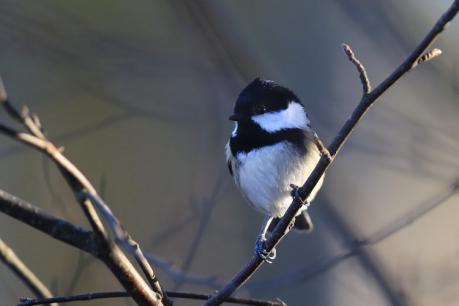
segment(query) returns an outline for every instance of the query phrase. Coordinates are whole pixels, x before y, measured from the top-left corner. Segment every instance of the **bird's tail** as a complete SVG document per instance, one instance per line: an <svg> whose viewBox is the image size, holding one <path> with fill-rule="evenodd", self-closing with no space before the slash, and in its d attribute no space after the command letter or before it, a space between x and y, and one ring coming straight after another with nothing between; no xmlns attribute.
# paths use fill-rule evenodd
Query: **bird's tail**
<svg viewBox="0 0 459 306"><path fill-rule="evenodd" d="M294 229L301 231L310 232L313 230L314 226L312 221L311 218L306 210L304 210L295 218ZM280 218L275 218L271 223L268 229L269 232L272 232L277 224L280 220Z"/></svg>

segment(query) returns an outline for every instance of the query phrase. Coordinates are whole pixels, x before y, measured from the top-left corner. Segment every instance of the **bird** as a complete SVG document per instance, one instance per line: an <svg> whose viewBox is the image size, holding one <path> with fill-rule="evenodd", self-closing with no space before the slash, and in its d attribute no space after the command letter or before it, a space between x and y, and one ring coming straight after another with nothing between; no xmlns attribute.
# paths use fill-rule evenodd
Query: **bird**
<svg viewBox="0 0 459 306"><path fill-rule="evenodd" d="M272 231L277 223L287 210L300 185L304 184L318 162L323 152L323 146L311 125L303 104L298 97L288 88L280 85L273 81L256 78L241 91L234 105L234 113L228 118L234 122L234 128L225 147L226 162L237 187L250 206L263 213L266 217L256 243L255 251L264 260L271 263L276 256L276 249L268 253L266 245L267 234ZM308 206L315 197L322 185L323 175L294 219L294 229L308 232L313 229L313 223L307 211Z"/></svg>

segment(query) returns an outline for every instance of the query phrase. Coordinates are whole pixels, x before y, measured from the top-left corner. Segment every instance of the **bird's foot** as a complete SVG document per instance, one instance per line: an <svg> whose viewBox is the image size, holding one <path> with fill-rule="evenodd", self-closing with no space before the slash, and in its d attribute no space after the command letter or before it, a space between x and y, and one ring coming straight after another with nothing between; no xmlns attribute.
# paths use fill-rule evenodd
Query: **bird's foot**
<svg viewBox="0 0 459 306"><path fill-rule="evenodd" d="M265 261L271 264L276 257L276 250L274 247L269 253L266 247L266 239L264 235L259 235L256 242L256 246L255 250L257 255Z"/></svg>
<svg viewBox="0 0 459 306"><path fill-rule="evenodd" d="M309 206L309 202L307 201L302 201L299 192L300 187L294 184L290 184L291 190L290 194L293 199L298 198L306 208Z"/></svg>

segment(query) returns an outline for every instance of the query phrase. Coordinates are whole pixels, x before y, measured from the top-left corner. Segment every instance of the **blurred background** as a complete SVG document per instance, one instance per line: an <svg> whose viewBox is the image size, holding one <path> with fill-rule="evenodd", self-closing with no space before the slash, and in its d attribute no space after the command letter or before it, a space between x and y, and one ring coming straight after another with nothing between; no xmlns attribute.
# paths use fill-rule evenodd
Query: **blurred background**
<svg viewBox="0 0 459 306"><path fill-rule="evenodd" d="M12 101L27 105L38 114L51 139L65 147L65 153L92 180L118 217L152 258L165 289L211 293L238 271L251 255L263 217L245 204L227 172L223 151L233 125L227 118L241 89L257 76L274 80L293 89L307 107L313 126L327 145L361 98L361 86L357 73L342 51L341 42L349 43L366 67L374 86L378 84L406 57L452 1L443 0L367 1L138 1L24 1L0 0L0 72ZM455 20L435 44L445 52L442 56L414 70L389 90L365 117L329 171L322 191L309 210L317 226L311 235L291 234L280 244L275 264L265 265L237 294L241 296L272 299L278 297L291 305L459 305L459 211L457 189L452 188L459 177L459 44L458 40L459 20ZM120 289L120 285L103 264L0 213L0 235L56 295ZM41 155L2 136L0 144L0 187L40 207L83 226L88 226L69 189L54 166ZM7 267L0 263L0 305L15 305L20 297L32 295ZM134 305L128 299L82 302L78 305ZM177 300L176 305L202 305L196 302ZM0 120L10 122L3 113Z"/></svg>

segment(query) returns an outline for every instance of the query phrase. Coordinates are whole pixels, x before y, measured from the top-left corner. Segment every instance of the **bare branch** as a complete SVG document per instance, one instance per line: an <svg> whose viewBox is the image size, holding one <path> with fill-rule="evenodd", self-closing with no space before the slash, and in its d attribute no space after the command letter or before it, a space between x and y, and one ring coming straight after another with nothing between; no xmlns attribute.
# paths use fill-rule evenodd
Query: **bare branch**
<svg viewBox="0 0 459 306"><path fill-rule="evenodd" d="M366 94L370 93L371 89L371 85L365 68L363 65L356 57L350 46L344 43L343 42L342 46L346 54L351 62L356 68L359 74L360 79L363 87L363 93Z"/></svg>
<svg viewBox="0 0 459 306"><path fill-rule="evenodd" d="M63 219L58 218L43 211L39 208L17 197L2 190L0 190L0 211L22 222L27 224L52 237L91 254L97 257L98 249L96 243L94 234Z"/></svg>
<svg viewBox="0 0 459 306"><path fill-rule="evenodd" d="M2 104L10 115L25 126L29 130L30 134L17 131L5 125L0 124L0 131L12 138L28 145L44 153L56 164L69 185L71 187L95 233L98 237L98 243L103 244L103 248L99 249L99 256L123 285L127 291L131 293L136 302L142 305L162 305L161 299L168 305L169 301L162 291L151 267L145 259L140 261L139 251L142 256L140 248L135 242L127 251L134 251L134 256L140 264L150 283L154 284L153 288L156 293L151 290L126 257L117 246L113 245L91 201L86 197L82 198L81 193L86 192L97 197L97 192L90 182L79 169L62 154L62 149L58 148L42 133L40 124L37 116L31 116L26 107L20 113L9 99L3 99ZM2 96L6 97L6 93L2 84Z"/></svg>
<svg viewBox="0 0 459 306"><path fill-rule="evenodd" d="M30 115L28 108L24 107L20 110L17 109L14 104L9 101L4 84L0 75L0 102L5 108L12 118L23 124L28 130L32 134L41 139L46 139L42 130L40 122L35 115Z"/></svg>
<svg viewBox="0 0 459 306"><path fill-rule="evenodd" d="M71 187L75 192L79 192L85 188L94 192L95 190L85 176L66 158L62 154L61 150L52 143L47 140L31 134L20 132L12 128L0 123L0 132L1 132L13 139L19 141L36 149L45 154L55 162ZM102 237L107 237L102 223L90 202L87 200L81 203L84 211L93 229ZM7 101L9 103L4 103L4 106L11 105L11 102Z"/></svg>
<svg viewBox="0 0 459 306"><path fill-rule="evenodd" d="M139 245L124 228L108 206L98 195L81 191L80 197L88 198L96 207L107 222L118 243L120 243L128 252L132 254L141 268L151 287L164 298L167 299L153 270L149 263L145 257L142 250ZM170 304L169 300L168 304Z"/></svg>
<svg viewBox="0 0 459 306"><path fill-rule="evenodd" d="M45 213L38 208L20 199L0 190L0 211L5 213L55 238L87 252L92 254L102 260L124 286L128 292L138 291L133 297L140 305L162 305L155 294L145 285L143 280L123 253L114 245L104 243L93 233L80 228L66 221ZM139 295L143 298L138 297Z"/></svg>
<svg viewBox="0 0 459 306"><path fill-rule="evenodd" d="M358 123L364 115L383 93L387 90L406 73L412 69L414 63L418 60L433 41L444 29L447 24L455 17L459 9L459 0L455 0L448 10L441 16L430 31L415 49L396 70L372 91L363 95L357 107L338 133L329 147L331 158L323 155L307 180L304 184L298 191L299 196L295 197L287 211L278 223L266 243L266 249L269 254L286 234L291 223L297 213L302 207L305 199L307 199L316 185L328 168ZM225 301L229 296L249 279L259 268L265 261L259 256L254 254L247 264L215 295L204 305L219 305Z"/></svg>
<svg viewBox="0 0 459 306"><path fill-rule="evenodd" d="M52 298L53 296L49 290L41 281L23 262L7 244L0 238L0 260L4 262L21 280L29 289L33 294L39 298ZM54 303L49 306L58 306L58 304ZM51 302L47 302L48 305Z"/></svg>
<svg viewBox="0 0 459 306"><path fill-rule="evenodd" d="M57 302L61 303L79 301L85 301L99 299L116 298L129 297L128 293L121 291L115 291L113 292L102 292L88 293L70 296L66 296L53 298L40 298L36 299L26 298L21 299L21 303L16 306L26 306L39 305L52 302ZM237 298L236 297L227 299L227 303L257 306L288 306L283 301L279 300L275 301L270 301L253 299ZM196 300L206 300L211 296L203 294L170 291L166 292L169 297Z"/></svg>
<svg viewBox="0 0 459 306"><path fill-rule="evenodd" d="M357 239L352 242L348 249L341 252L329 258L297 268L293 271L286 273L282 275L278 275L272 279L253 282L247 285L247 288L254 289L271 289L289 285L293 283L304 282L312 281L311 280L334 267L343 261L356 255L360 255L364 248L375 245L397 233L451 198L459 193L459 179L456 179L447 189L418 205L405 214L383 226L377 231L363 238Z"/></svg>

